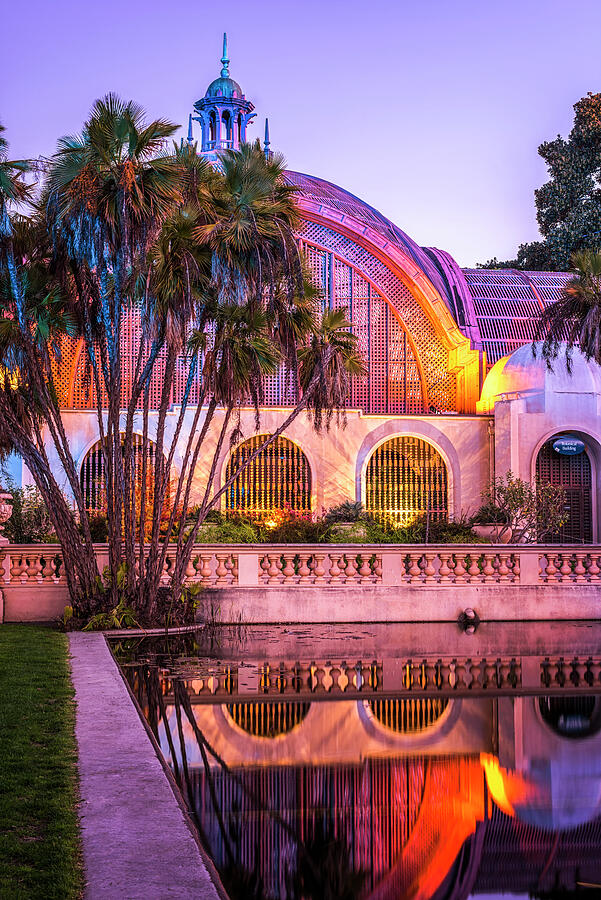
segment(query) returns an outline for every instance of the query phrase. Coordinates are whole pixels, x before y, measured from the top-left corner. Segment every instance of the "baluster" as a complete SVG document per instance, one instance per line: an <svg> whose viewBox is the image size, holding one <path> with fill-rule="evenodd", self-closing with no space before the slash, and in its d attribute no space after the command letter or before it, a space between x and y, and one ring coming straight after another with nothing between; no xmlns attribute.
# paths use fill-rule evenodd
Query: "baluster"
<svg viewBox="0 0 601 900"><path fill-rule="evenodd" d="M44 556L44 565L42 571L42 580L45 582L54 582L54 569L52 556L49 554Z"/></svg>
<svg viewBox="0 0 601 900"><path fill-rule="evenodd" d="M344 571L346 576L346 581L352 581L357 573L357 566L356 557L352 554L347 554L347 562L346 567Z"/></svg>
<svg viewBox="0 0 601 900"><path fill-rule="evenodd" d="M600 569L598 563L599 555L590 553L589 555L588 574L591 581L598 581L598 577L601 570Z"/></svg>
<svg viewBox="0 0 601 900"><path fill-rule="evenodd" d="M193 579L196 575L196 571L194 559L193 555L191 555L188 562L186 569L185 576L186 579Z"/></svg>
<svg viewBox="0 0 601 900"><path fill-rule="evenodd" d="M58 582L61 584L67 584L67 579L65 569L64 561L61 555L54 555L53 563L55 568L55 575L59 574L58 575Z"/></svg>
<svg viewBox="0 0 601 900"><path fill-rule="evenodd" d="M308 584L310 580L311 572L308 563L310 556L309 554L300 554L299 557L300 561L298 571L298 583L303 584Z"/></svg>
<svg viewBox="0 0 601 900"><path fill-rule="evenodd" d="M576 583L584 583L587 581L586 574L586 570L584 564L584 558L586 554L578 552L576 554L576 565L574 570L576 577Z"/></svg>
<svg viewBox="0 0 601 900"><path fill-rule="evenodd" d="M513 582L519 582L520 578L520 558L519 554L512 554L510 562L512 561L513 565L512 567L513 575Z"/></svg>
<svg viewBox="0 0 601 900"><path fill-rule="evenodd" d="M475 554L471 554L470 559L470 565L468 570L469 580L471 582L477 582L481 580L481 572L480 568L479 559Z"/></svg>
<svg viewBox="0 0 601 900"><path fill-rule="evenodd" d="M454 570L455 582L460 584L465 583L466 579L465 559L465 555L456 553L454 556L455 563L454 564Z"/></svg>
<svg viewBox="0 0 601 900"><path fill-rule="evenodd" d="M284 579L283 578L284 583L288 583L292 582L295 576L294 557L290 552L285 555L285 563L283 567L282 572Z"/></svg>
<svg viewBox="0 0 601 900"><path fill-rule="evenodd" d="M408 573L410 577L410 583L416 583L421 581L421 569L420 565L421 559L421 554L417 553L418 554L412 553L410 556L410 565Z"/></svg>
<svg viewBox="0 0 601 900"><path fill-rule="evenodd" d="M211 580L212 573L211 564L211 555L202 555L200 558L200 574L203 584L208 584Z"/></svg>
<svg viewBox="0 0 601 900"><path fill-rule="evenodd" d="M561 578L562 582L572 581L572 553L561 553L561 559L562 563L560 568Z"/></svg>
<svg viewBox="0 0 601 900"><path fill-rule="evenodd" d="M10 559L11 563L10 568L10 581L12 582L21 581L22 562L21 554L17 553L10 553Z"/></svg>
<svg viewBox="0 0 601 900"><path fill-rule="evenodd" d="M431 584L435 579L436 570L433 564L433 561L436 554L432 553L425 553L425 565L423 570L426 584Z"/></svg>
<svg viewBox="0 0 601 900"><path fill-rule="evenodd" d="M547 552L545 555L547 560L545 569L546 573L546 580L547 582L555 580L558 570L555 564L557 560L556 554Z"/></svg>
<svg viewBox="0 0 601 900"><path fill-rule="evenodd" d="M313 555L313 561L312 566L314 578L315 582L321 581L325 577L326 571L323 564L324 559L326 555L317 553Z"/></svg>
<svg viewBox="0 0 601 900"><path fill-rule="evenodd" d="M259 561L259 580L265 583L268 578L270 563L268 555L263 555Z"/></svg>
<svg viewBox="0 0 601 900"><path fill-rule="evenodd" d="M227 558L227 556L223 554L216 554L217 565L216 570L216 579L215 584L222 585L227 583L227 579L226 577L228 573L225 563Z"/></svg>
<svg viewBox="0 0 601 900"><path fill-rule="evenodd" d="M339 566L339 562L342 558L330 551L329 556L331 565L329 571L330 579L330 583L338 583L338 579L340 578L341 570Z"/></svg>
<svg viewBox="0 0 601 900"><path fill-rule="evenodd" d="M370 558L365 554L360 556L361 564L359 568L359 572L361 583L371 582L372 570L370 564Z"/></svg>
<svg viewBox="0 0 601 900"><path fill-rule="evenodd" d="M446 553L441 553L439 557L440 559L439 573L439 577L440 583L448 583L450 580L450 576L452 571L448 564L450 558L450 554Z"/></svg>
<svg viewBox="0 0 601 900"><path fill-rule="evenodd" d="M226 580L228 584L232 585L235 579L234 576L234 567L235 565L233 556L231 554L226 557L225 565L227 572Z"/></svg>
<svg viewBox="0 0 601 900"><path fill-rule="evenodd" d="M238 583L239 565L239 560L237 554L232 554L230 558L231 562L231 573L232 583L236 584Z"/></svg>
<svg viewBox="0 0 601 900"><path fill-rule="evenodd" d="M493 562L495 558L495 554L486 553L484 559L483 573L485 582L490 582L494 580L495 572L495 568Z"/></svg>
<svg viewBox="0 0 601 900"><path fill-rule="evenodd" d="M507 563L508 558L508 554L500 553L499 556L499 566L498 571L499 577L499 581L503 582L508 580L509 573L509 569Z"/></svg>
<svg viewBox="0 0 601 900"><path fill-rule="evenodd" d="M373 566L373 575L375 581L382 581L382 556L378 554L375 558Z"/></svg>
<svg viewBox="0 0 601 900"><path fill-rule="evenodd" d="M278 583L281 569L282 567L280 559L278 554L270 554L268 558L269 560L269 567L267 572L268 576L268 583Z"/></svg>
<svg viewBox="0 0 601 900"><path fill-rule="evenodd" d="M31 554L27 559L26 573L28 581L37 581L39 573L41 572L42 568L39 555L35 554Z"/></svg>

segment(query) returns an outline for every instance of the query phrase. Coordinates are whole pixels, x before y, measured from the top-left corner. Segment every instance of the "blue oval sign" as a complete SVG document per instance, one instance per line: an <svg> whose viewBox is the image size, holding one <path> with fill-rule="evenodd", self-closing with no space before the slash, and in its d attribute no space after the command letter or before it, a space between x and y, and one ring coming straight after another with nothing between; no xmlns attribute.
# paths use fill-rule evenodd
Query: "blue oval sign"
<svg viewBox="0 0 601 900"><path fill-rule="evenodd" d="M558 453L562 455L576 455L580 454L584 451L585 447L584 443L578 438L572 435L565 435L553 441L553 449Z"/></svg>

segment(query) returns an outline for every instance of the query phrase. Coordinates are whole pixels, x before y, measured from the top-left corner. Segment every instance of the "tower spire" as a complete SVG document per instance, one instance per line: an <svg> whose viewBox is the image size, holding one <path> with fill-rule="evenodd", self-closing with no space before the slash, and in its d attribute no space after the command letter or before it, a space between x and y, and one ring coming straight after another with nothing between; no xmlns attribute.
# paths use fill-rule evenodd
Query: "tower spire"
<svg viewBox="0 0 601 900"><path fill-rule="evenodd" d="M223 54L221 60L222 65L221 76L223 78L229 78L229 61L227 46L227 33L224 33L223 38Z"/></svg>
<svg viewBox="0 0 601 900"><path fill-rule="evenodd" d="M190 146L193 142L192 119L192 115L190 112L189 119L189 123L187 141Z"/></svg>

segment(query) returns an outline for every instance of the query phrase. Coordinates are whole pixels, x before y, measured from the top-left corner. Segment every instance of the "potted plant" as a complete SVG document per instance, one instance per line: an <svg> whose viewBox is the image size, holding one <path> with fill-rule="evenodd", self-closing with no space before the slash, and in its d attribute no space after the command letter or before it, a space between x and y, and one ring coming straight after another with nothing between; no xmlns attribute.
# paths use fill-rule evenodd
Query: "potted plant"
<svg viewBox="0 0 601 900"><path fill-rule="evenodd" d="M482 496L484 503L472 521L474 532L484 538L482 528L489 527L489 540L504 543L536 543L546 536L557 534L566 520L566 497L563 488L538 480L533 483L514 476L509 470L505 476L495 478L490 487Z"/></svg>
<svg viewBox="0 0 601 900"><path fill-rule="evenodd" d="M506 512L493 504L489 502L483 504L472 518L471 523L471 529L474 534L487 542L498 543L507 543L511 540L512 534L512 530Z"/></svg>

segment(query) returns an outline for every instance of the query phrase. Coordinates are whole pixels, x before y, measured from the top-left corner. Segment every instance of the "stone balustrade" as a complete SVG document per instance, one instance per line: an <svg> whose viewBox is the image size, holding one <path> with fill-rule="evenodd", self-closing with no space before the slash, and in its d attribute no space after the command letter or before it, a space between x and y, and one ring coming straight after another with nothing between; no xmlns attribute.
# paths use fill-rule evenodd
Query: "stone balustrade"
<svg viewBox="0 0 601 900"><path fill-rule="evenodd" d="M473 588L535 587L556 590L568 586L601 585L601 546L532 545L291 545L217 545L197 544L186 571L186 579L212 589L261 589L267 596L294 588L311 588L307 596L340 587L372 591L387 589L386 596L409 598L416 590L428 593L427 589L454 588L460 609L473 604ZM69 600L61 548L57 545L6 545L0 545L0 588L4 609L4 620L53 617ZM175 562L175 549L168 548L162 582L169 585ZM99 571L109 562L107 545L96 545ZM27 615L18 614L24 603L31 612ZM573 609L576 595L570 595Z"/></svg>
<svg viewBox="0 0 601 900"><path fill-rule="evenodd" d="M601 583L601 546L578 547L534 545L517 546L499 545L217 545L195 545L186 573L187 580L200 582L210 587L310 585L413 585L512 584ZM60 545L0 545L0 585L67 584ZM175 563L175 551L167 551L162 582L168 585ZM96 544L100 570L108 563L108 547Z"/></svg>

